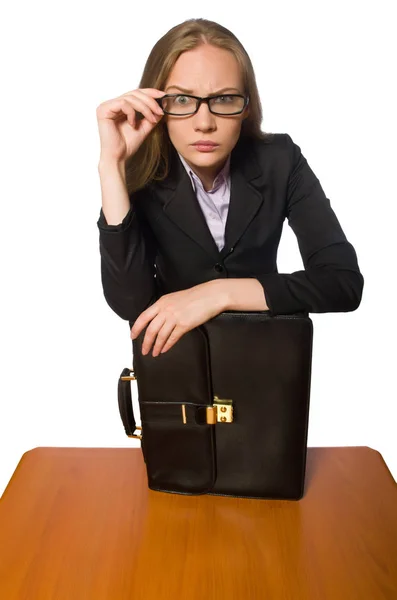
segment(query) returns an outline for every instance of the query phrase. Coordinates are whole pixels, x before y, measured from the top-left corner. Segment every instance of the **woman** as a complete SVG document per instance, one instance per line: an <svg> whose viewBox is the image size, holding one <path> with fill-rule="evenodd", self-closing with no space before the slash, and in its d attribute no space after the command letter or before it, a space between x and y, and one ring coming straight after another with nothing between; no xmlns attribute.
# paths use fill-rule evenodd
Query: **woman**
<svg viewBox="0 0 397 600"><path fill-rule="evenodd" d="M132 340L146 328L142 349L144 354L166 352L187 332L226 310L269 311L272 315L299 312L343 312L356 310L361 301L364 281L357 262L356 252L347 239L318 180L300 150L288 134L268 134L260 130L262 112L252 64L242 45L231 32L218 24L204 19L190 19L171 29L157 42L149 55L139 88L98 105L97 115L101 144L99 167L102 193L102 205L99 220L102 285L107 302L120 317L129 321ZM277 250L285 217L295 233L305 269L289 274L278 274L276 264Z"/></svg>

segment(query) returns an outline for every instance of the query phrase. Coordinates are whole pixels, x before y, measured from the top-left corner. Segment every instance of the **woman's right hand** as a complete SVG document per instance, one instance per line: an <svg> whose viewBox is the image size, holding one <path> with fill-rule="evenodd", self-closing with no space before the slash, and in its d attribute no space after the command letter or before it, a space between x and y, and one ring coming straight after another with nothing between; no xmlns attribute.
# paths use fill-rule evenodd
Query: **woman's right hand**
<svg viewBox="0 0 397 600"><path fill-rule="evenodd" d="M164 113L155 99L162 97L166 93L154 88L139 88L112 99L101 103L96 110L101 146L101 152L100 161L106 160L125 161L135 153L149 134L160 121ZM136 110L143 115L142 119L137 119Z"/></svg>

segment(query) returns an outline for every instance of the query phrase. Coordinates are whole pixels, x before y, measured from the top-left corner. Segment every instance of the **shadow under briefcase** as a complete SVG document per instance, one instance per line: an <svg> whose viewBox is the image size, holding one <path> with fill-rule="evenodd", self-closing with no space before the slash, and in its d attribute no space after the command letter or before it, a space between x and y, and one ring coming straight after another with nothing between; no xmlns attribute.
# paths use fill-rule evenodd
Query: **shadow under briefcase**
<svg viewBox="0 0 397 600"><path fill-rule="evenodd" d="M313 325L307 313L269 316L268 311L249 312L225 311L182 336L170 350L153 358L151 353L142 356L141 348L146 329L133 341L133 369L124 368L118 381L118 399L121 418L128 436L140 439L150 490L183 494L206 494L253 498L298 500L303 497L305 477L312 357ZM136 379L141 421L141 427L136 426L131 398L131 383Z"/></svg>

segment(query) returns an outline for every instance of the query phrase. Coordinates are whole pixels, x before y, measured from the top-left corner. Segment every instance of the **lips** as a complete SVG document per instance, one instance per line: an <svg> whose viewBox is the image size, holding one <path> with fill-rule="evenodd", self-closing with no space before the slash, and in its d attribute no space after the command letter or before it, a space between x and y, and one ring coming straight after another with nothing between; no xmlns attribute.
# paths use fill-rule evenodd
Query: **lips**
<svg viewBox="0 0 397 600"><path fill-rule="evenodd" d="M219 145L213 142L209 141L202 140L204 141L200 141L193 144L191 145L198 146L215 146Z"/></svg>

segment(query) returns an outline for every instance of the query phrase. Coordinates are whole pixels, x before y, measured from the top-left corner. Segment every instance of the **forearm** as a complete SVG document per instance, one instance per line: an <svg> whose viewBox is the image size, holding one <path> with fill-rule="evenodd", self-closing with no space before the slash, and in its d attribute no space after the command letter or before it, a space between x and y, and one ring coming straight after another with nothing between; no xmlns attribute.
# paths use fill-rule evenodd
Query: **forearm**
<svg viewBox="0 0 397 600"><path fill-rule="evenodd" d="M217 287L223 299L222 303L223 310L256 311L269 310L264 293L264 289L260 282L254 278L229 278L225 279L219 279L213 280L208 283Z"/></svg>
<svg viewBox="0 0 397 600"><path fill-rule="evenodd" d="M99 245L101 260L101 274L104 296L110 307L122 318L130 322L135 320L138 316L156 296L155 273L155 246L147 227L140 217L139 202L144 201L145 191L139 191L133 194L133 206L130 201L126 186L124 168L122 164L101 163L99 167L102 192L102 209L97 223L100 235L99 240Z"/></svg>
<svg viewBox="0 0 397 600"><path fill-rule="evenodd" d="M156 297L155 270L152 251L144 238L134 213L128 225L124 231L118 232L107 232L101 229L99 244L101 260L101 276L103 292L107 303L118 316L133 323L139 315L152 301Z"/></svg>
<svg viewBox="0 0 397 600"><path fill-rule="evenodd" d="M125 166L124 162L117 163L108 161L107 162L101 161L98 166L98 171L100 179L102 198L102 210L108 225L116 225L120 224L130 209L130 202L126 184Z"/></svg>

